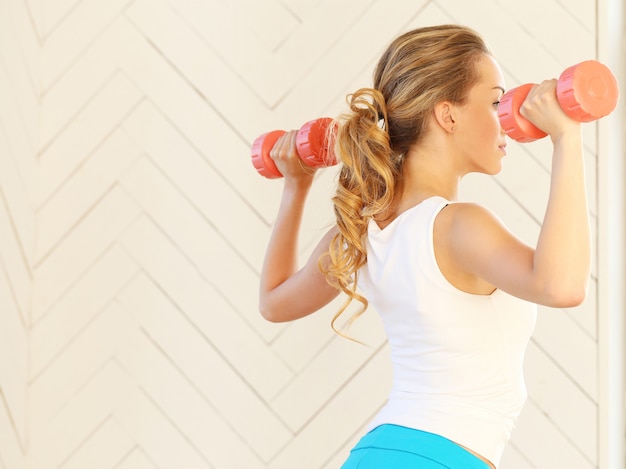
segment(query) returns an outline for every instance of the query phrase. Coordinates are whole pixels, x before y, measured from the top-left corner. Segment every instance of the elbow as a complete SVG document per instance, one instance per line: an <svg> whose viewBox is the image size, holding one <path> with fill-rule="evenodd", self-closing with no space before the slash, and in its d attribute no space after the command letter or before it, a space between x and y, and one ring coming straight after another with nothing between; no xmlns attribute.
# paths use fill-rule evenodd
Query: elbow
<svg viewBox="0 0 626 469"><path fill-rule="evenodd" d="M553 306L559 308L571 308L576 307L582 304L586 297L586 292L582 292L572 292L563 295L556 299Z"/></svg>
<svg viewBox="0 0 626 469"><path fill-rule="evenodd" d="M547 290L546 293L548 300L547 306L558 308L572 308L581 305L585 300L587 293L587 286L585 282L584 284L565 287L561 286L557 288Z"/></svg>
<svg viewBox="0 0 626 469"><path fill-rule="evenodd" d="M271 310L267 308L262 308L264 307L260 306L259 311L262 317L266 320L273 323L278 323L282 322L277 315L273 314Z"/></svg>
<svg viewBox="0 0 626 469"><path fill-rule="evenodd" d="M262 317L269 322L276 323L280 323L289 321L290 319L284 310L280 308L280 306L270 301L264 301L262 298L259 302L259 311Z"/></svg>
<svg viewBox="0 0 626 469"><path fill-rule="evenodd" d="M262 317L267 321L275 323L280 322L274 313L272 309L265 302L261 301L259 303L259 311Z"/></svg>

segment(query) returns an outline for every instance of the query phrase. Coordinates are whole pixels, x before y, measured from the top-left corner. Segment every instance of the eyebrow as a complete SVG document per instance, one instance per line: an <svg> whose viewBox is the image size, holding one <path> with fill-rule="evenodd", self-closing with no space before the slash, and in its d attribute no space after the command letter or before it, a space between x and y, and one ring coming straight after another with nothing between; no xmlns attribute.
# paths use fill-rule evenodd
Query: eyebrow
<svg viewBox="0 0 626 469"><path fill-rule="evenodd" d="M502 91L502 93L505 93L505 89L502 87L498 85L498 86L493 87L492 89L498 89Z"/></svg>

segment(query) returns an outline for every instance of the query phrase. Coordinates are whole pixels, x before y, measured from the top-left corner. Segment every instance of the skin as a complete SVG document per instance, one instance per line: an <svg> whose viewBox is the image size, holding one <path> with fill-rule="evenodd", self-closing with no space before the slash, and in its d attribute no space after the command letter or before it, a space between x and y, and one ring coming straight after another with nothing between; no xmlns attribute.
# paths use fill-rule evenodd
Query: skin
<svg viewBox="0 0 626 469"><path fill-rule="evenodd" d="M455 204L442 211L435 221L435 253L444 274L458 289L477 294L488 294L499 288L513 295L535 303L555 307L570 307L580 304L585 296L590 270L590 230L587 205L580 124L572 120L563 113L556 98L556 80L548 80L533 88L521 109L521 114L549 134L554 145L550 195L537 246L533 248L523 243L513 235L485 208L471 204ZM491 102L490 87L503 84L501 72L493 59L487 57L481 65L483 80L471 91L468 105L448 114L440 110L437 121L443 129L449 120L456 120L459 133L469 130L475 137L449 135L451 139L463 142L461 148L475 148L482 151L480 158L460 156L448 173L448 198L455 201L457 185L453 184L455 170L462 177L464 161L474 165L474 170L494 175L500 169L503 138L496 112L486 111L487 103ZM475 125L483 128L481 135L471 127ZM472 142L473 137L482 139L483 149L480 142ZM446 195L433 189L433 194ZM432 171L438 170L430 165Z"/></svg>
<svg viewBox="0 0 626 469"><path fill-rule="evenodd" d="M492 213L482 206L466 203L450 204L436 217L434 229L434 246L437 262L443 274L456 288L472 294L487 295L498 289L525 300L552 307L570 307L580 304L585 296L590 270L590 233L580 124L572 120L561 110L556 97L556 79L545 81L533 88L520 109L521 114L548 135L553 144L551 184L547 206L537 245L529 246L510 233ZM476 172L492 175L500 171L507 141L497 116L497 104L505 89L501 69L492 57L484 56L479 63L481 79L470 91L464 106L442 101L436 105L426 135L422 141L413 145L405 157L404 182L393 205L391 213L378 223L382 228L404 211L432 196L440 196L456 202L460 181L467 173ZM261 275L260 310L265 319L276 322L291 321L315 312L338 295L339 291L329 286L317 267L317 259L327 248L337 228L332 228L321 240L305 265L298 270L297 255L297 239L306 198L313 181L314 171L301 163L295 149L296 131L290 131L279 140L270 154L285 177L283 195Z"/></svg>

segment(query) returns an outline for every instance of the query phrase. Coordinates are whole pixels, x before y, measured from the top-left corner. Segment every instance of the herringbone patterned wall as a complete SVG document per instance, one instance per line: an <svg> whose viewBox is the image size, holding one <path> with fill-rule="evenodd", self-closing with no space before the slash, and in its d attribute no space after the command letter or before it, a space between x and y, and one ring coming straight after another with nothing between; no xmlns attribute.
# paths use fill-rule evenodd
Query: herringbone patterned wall
<svg viewBox="0 0 626 469"><path fill-rule="evenodd" d="M24 469L28 442L27 436L29 335L31 302L33 288L36 188L38 125L41 83L41 47L27 3L0 1L0 469Z"/></svg>
<svg viewBox="0 0 626 469"><path fill-rule="evenodd" d="M486 36L504 68L508 86L558 75L566 66L596 56L596 1L527 0L523 10L506 0L384 0L236 0L228 3L208 0L0 0L0 433L0 469L176 469L337 468L385 398L390 378L386 342L373 311L353 331L368 347L337 338L327 325L336 305L294 324L276 325L263 322L256 309L258 275L282 184L258 177L249 161L249 145L258 134L274 128L295 128L307 120L342 111L346 93L369 84L373 64L388 41L409 27L457 21L475 27ZM526 367L530 398L502 462L502 469L552 468L585 469L597 467L598 410L596 288L598 280L594 269L589 299L573 311L541 309L538 327L529 348ZM501 176L468 178L463 196L490 205L523 239L534 242L545 205L549 175L549 144L542 142L524 146L512 143ZM305 219L303 257L332 218L329 199L336 169L320 171ZM595 221L597 148L595 125L584 127L591 211Z"/></svg>

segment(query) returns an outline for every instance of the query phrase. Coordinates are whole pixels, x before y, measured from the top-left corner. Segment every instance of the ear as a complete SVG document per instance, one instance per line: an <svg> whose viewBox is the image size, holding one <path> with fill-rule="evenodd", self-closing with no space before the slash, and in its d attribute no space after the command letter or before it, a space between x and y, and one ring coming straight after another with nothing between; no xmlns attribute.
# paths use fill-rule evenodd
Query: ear
<svg viewBox="0 0 626 469"><path fill-rule="evenodd" d="M447 101L444 101L437 104L434 109L435 119L438 124L441 128L447 132L453 132L455 127L456 120L455 119L455 105Z"/></svg>

